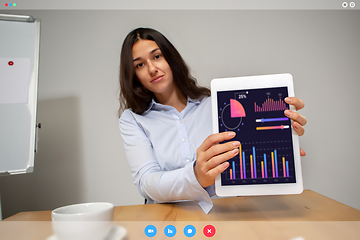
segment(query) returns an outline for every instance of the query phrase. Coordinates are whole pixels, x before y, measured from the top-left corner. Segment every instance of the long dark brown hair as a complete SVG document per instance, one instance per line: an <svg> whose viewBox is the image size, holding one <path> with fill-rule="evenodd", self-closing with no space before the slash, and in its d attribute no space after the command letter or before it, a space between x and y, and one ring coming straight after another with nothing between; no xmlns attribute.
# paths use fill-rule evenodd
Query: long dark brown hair
<svg viewBox="0 0 360 240"><path fill-rule="evenodd" d="M149 28L137 28L129 33L124 40L122 47L120 59L120 95L119 97L120 101L119 116L122 111L129 108L134 112L138 114L141 114L148 109L149 105L154 97L153 93L142 86L142 85L136 76L133 63L132 48L136 41L141 40L151 40L156 42L160 49L165 59L171 68L173 75L173 80L176 86L182 94L193 99L197 99L204 96L210 96L210 90L207 88L198 86L195 78L190 73L189 69L180 54L166 37L156 30Z"/></svg>

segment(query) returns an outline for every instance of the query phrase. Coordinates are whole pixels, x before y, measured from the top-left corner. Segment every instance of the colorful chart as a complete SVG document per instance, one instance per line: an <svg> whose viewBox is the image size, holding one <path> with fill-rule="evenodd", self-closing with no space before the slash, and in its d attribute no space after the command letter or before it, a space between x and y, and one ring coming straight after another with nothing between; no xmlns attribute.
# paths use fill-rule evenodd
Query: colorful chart
<svg viewBox="0 0 360 240"><path fill-rule="evenodd" d="M284 110L288 109L289 105L285 103L283 99L288 96L286 87L281 87L277 88L257 89L249 89L219 92L217 93L218 105L218 122L219 132L232 131L236 132L235 137L230 141L240 141L239 155L228 160L229 166L221 175L221 183L223 186L240 185L253 185L295 183L296 181L292 143L292 139L291 120L285 116Z"/></svg>
<svg viewBox="0 0 360 240"><path fill-rule="evenodd" d="M246 116L245 110L242 104L238 101L234 99L229 99L231 103L225 102L224 101L224 106L219 109L221 113L220 118L223 125L224 126L225 126L227 130L233 130L238 129L240 125L242 122L242 118Z"/></svg>
<svg viewBox="0 0 360 240"><path fill-rule="evenodd" d="M264 112L275 111L279 111L286 110L287 108L285 103L280 97L278 101L276 101L268 97L268 99L264 102L262 103L261 107L256 104L256 102L254 102L255 112Z"/></svg>
<svg viewBox="0 0 360 240"><path fill-rule="evenodd" d="M246 116L244 108L241 103L236 100L232 99L230 99L231 118L247 117Z"/></svg>
<svg viewBox="0 0 360 240"><path fill-rule="evenodd" d="M239 179L257 179L280 178L278 177L288 178L290 177L289 170L289 163L285 157L281 157L281 162L278 161L278 151L275 149L267 153L262 154L262 160L258 163L261 169L257 170L257 162L258 158L256 154L257 149L253 146L249 155L249 160L248 164L245 164L245 153L242 149L242 144L240 144L239 149L239 164L234 163L237 161L232 161L231 169L230 167L229 171L229 175L228 179L234 180ZM250 172L246 172L246 165L250 166ZM271 162L267 162L267 154L271 158ZM261 178L260 176L256 173L261 173ZM240 166L237 169L236 165ZM283 173L280 176L279 172Z"/></svg>

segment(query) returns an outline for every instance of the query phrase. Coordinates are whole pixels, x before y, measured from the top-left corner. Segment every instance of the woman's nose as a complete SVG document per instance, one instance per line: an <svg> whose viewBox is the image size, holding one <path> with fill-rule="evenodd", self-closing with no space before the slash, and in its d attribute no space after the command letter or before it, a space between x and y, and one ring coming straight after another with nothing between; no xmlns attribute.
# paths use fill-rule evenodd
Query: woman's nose
<svg viewBox="0 0 360 240"><path fill-rule="evenodd" d="M148 70L150 75L153 76L157 73L157 69L155 64L151 62L149 62L148 65Z"/></svg>

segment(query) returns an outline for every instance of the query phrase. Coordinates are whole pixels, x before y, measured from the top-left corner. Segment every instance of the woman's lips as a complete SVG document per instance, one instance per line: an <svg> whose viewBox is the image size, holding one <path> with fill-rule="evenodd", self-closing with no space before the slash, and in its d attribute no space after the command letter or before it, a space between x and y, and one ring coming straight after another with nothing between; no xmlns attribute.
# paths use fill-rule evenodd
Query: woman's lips
<svg viewBox="0 0 360 240"><path fill-rule="evenodd" d="M151 83L155 83L161 81L163 79L164 75L160 75L162 76L158 76L152 79L151 82Z"/></svg>

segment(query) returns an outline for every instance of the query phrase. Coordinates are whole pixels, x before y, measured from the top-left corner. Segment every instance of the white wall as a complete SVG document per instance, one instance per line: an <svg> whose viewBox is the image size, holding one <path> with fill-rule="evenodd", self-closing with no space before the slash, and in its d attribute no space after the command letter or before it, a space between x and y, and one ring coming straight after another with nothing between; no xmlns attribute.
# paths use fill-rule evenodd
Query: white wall
<svg viewBox="0 0 360 240"><path fill-rule="evenodd" d="M122 42L128 31L140 26L152 27L160 31L172 41L189 65L200 84L208 86L212 78L289 72L293 75L295 83L295 94L306 102L306 108L300 112L308 118L306 133L301 139L301 147L306 150L307 156L302 159L304 186L360 210L360 163L358 155L358 137L360 133L357 122L360 117L358 106L360 47L359 11L164 11L46 11L0 11L6 13L28 14L41 19L41 28L38 118L43 127L40 131L39 151L36 156L34 173L0 178L0 188L4 217L23 211L36 210L48 210L71 203L97 201L108 201L118 205L140 204L144 201L133 184L125 157L118 125L117 110L119 55Z"/></svg>

